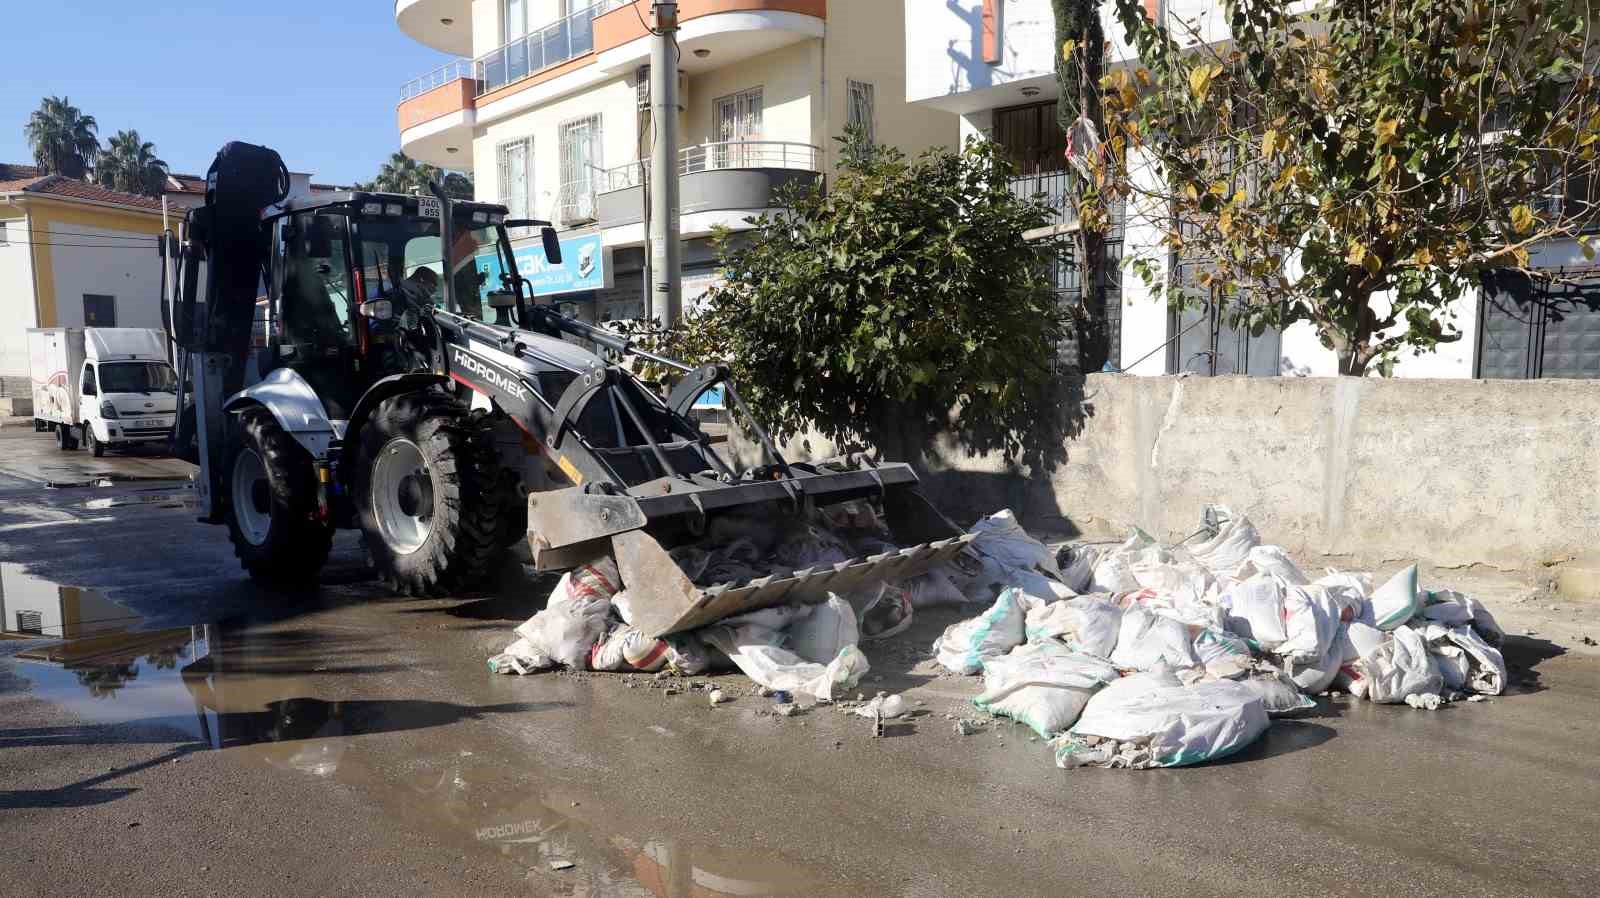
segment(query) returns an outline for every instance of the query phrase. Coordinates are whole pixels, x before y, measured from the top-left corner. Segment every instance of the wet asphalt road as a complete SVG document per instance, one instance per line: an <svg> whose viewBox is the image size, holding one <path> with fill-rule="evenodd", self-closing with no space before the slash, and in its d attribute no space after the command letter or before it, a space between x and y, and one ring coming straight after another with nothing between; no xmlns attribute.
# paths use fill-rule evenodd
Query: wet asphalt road
<svg viewBox="0 0 1600 898"><path fill-rule="evenodd" d="M1326 699L1312 716L1276 723L1262 743L1223 764L1173 771L1058 771L1045 746L1008 724L961 738L945 714L968 715L977 682L934 674L925 647L956 614L923 614L909 635L867 651L879 679L864 690L906 691L920 715L873 740L869 722L829 708L777 719L738 676L714 678L741 697L714 709L696 689L669 697L647 677L579 676L494 677L483 667L551 586L511 564L492 598L395 600L370 581L358 543L343 536L315 594L285 596L250 585L234 566L223 529L194 524L183 480L98 481L100 473L166 478L188 470L169 460L63 458L44 437L0 429L0 583L11 609L47 605L60 611L51 638L0 638L0 879L14 895L283 894L686 896L747 895L1594 895L1600 810L1600 659L1535 638L1512 637L1507 656L1523 670L1515 695L1431 713Z"/></svg>

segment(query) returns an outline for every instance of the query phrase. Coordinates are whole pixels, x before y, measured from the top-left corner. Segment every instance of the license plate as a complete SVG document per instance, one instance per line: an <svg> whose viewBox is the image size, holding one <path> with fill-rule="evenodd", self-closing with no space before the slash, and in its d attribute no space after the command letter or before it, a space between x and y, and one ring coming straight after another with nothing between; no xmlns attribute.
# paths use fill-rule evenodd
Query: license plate
<svg viewBox="0 0 1600 898"><path fill-rule="evenodd" d="M441 205L438 199L434 197L418 196L418 215L425 218L436 219L441 215Z"/></svg>
<svg viewBox="0 0 1600 898"><path fill-rule="evenodd" d="M142 429L149 429L162 428L168 426L167 422L161 419L142 419L134 423L136 427Z"/></svg>

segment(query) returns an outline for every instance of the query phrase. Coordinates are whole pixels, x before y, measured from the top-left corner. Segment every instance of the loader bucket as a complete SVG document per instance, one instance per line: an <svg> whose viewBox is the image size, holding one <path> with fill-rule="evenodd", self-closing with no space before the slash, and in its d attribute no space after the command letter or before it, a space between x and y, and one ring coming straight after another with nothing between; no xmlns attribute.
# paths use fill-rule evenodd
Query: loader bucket
<svg viewBox="0 0 1600 898"><path fill-rule="evenodd" d="M695 629L734 615L785 604L818 604L833 594L844 594L919 575L959 554L972 539L941 514L915 489L916 477L902 464L861 471L810 474L781 481L708 484L705 489L686 489L680 481L675 491L623 496L586 493L575 489L532 495L529 500L529 537L537 566L548 569L569 567L608 553L615 559L628 597L634 626L653 637ZM823 507L856 498L880 499L885 522L898 549L797 570L777 570L746 581L696 585L671 556L670 549L695 541L681 527L687 508L700 517L702 528L707 514L752 522L756 527L775 519L800 520L803 507ZM784 501L797 491L807 502Z"/></svg>

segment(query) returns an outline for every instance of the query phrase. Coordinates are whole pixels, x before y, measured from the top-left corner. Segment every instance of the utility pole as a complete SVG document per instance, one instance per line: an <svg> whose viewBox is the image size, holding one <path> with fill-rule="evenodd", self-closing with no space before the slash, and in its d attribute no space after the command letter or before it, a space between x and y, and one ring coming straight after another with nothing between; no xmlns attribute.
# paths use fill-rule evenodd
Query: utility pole
<svg viewBox="0 0 1600 898"><path fill-rule="evenodd" d="M648 183L650 202L649 240L650 316L664 327L675 326L682 314L681 253L679 222L678 108L677 86L678 78L676 34L678 27L678 4L672 0L657 0L653 4L653 29L650 76L650 97L653 132L651 167Z"/></svg>

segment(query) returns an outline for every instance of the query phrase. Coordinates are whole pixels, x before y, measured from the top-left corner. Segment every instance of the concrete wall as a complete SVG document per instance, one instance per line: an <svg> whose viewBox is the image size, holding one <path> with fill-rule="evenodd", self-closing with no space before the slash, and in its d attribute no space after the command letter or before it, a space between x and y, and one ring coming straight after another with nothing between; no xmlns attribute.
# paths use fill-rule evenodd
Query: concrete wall
<svg viewBox="0 0 1600 898"><path fill-rule="evenodd" d="M688 80L685 126L679 140L684 147L720 140L715 119L715 102L719 98L757 87L762 88L763 112L761 140L817 144L813 123L821 76L820 59L821 41L804 40L770 52L691 76Z"/></svg>
<svg viewBox="0 0 1600 898"><path fill-rule="evenodd" d="M1219 502L1250 515L1265 539L1307 556L1347 556L1366 564L1413 559L1444 566L1480 563L1527 570L1590 551L1600 527L1600 492L1593 487L1600 452L1600 381L1511 381L1345 378L1147 377L1091 375L1086 383L1081 432L1067 442L1068 461L1047 475L1021 476L993 457L968 458L957 445L933 446L933 473L924 478L931 496L964 524L986 511L1013 506L1031 526L1118 537L1135 524L1164 539L1181 539L1194 531L1203 505ZM820 441L812 444L817 456L832 454Z"/></svg>

